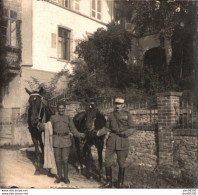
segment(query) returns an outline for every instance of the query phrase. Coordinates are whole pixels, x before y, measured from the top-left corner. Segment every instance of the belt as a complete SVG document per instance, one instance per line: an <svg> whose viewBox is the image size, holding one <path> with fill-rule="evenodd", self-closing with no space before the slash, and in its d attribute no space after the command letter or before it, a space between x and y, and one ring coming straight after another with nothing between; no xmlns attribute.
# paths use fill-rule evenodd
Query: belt
<svg viewBox="0 0 198 195"><path fill-rule="evenodd" d="M59 133L53 132L53 135L64 136L66 136L70 134L68 133Z"/></svg>

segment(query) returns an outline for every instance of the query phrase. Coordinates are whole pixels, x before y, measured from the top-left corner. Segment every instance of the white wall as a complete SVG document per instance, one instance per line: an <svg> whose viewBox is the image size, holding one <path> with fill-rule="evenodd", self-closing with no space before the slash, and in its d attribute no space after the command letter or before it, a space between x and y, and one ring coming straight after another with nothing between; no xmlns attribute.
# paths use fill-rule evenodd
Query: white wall
<svg viewBox="0 0 198 195"><path fill-rule="evenodd" d="M5 95L3 101L3 105L5 108L20 107L21 105L21 99L20 92L21 80L20 75L17 75L17 76L13 78L13 79L9 84L8 91Z"/></svg>
<svg viewBox="0 0 198 195"><path fill-rule="evenodd" d="M45 1L41 1L33 0L33 68L50 71L57 72L61 70L65 65L69 69L71 68L68 62L64 61L57 60L57 39L56 40L56 48L51 47L51 33L55 33L57 38L58 29L58 26L62 26L71 30L71 50L74 51L75 47L75 40L88 38L86 33L94 33L98 28L107 26L98 22L87 17L82 16L76 13L60 7L53 4ZM81 6L82 4L81 11L90 13L90 3L88 0L83 4L82 2L85 2L85 0L82 0ZM105 9L109 7L108 6L105 0L103 3L103 13L105 13ZM104 14L102 18L108 18L103 21L110 21L110 15Z"/></svg>
<svg viewBox="0 0 198 195"><path fill-rule="evenodd" d="M21 114L24 113L25 110L28 102L29 96L25 91L25 88L27 88L31 91L38 90L38 86L35 86L35 88L31 89L30 86L27 81L31 81L32 83L32 77L36 78L39 82L40 83L42 83L49 84L55 75L55 73L46 71L39 70L26 67L22 67L21 82L20 90L21 108Z"/></svg>
<svg viewBox="0 0 198 195"><path fill-rule="evenodd" d="M21 32L22 50L22 63L20 64L25 65L32 66L32 30L32 0L21 0L22 14L22 23Z"/></svg>

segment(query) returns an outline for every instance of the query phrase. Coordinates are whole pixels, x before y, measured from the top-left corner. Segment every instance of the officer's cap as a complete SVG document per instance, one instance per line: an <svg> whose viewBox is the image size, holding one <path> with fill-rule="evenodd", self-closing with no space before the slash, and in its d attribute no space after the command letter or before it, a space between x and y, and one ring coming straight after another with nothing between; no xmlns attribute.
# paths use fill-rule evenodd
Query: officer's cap
<svg viewBox="0 0 198 195"><path fill-rule="evenodd" d="M119 97L120 98L116 98L115 101L116 104L124 104L125 100L124 102L124 99Z"/></svg>
<svg viewBox="0 0 198 195"><path fill-rule="evenodd" d="M63 105L65 108L66 104L64 100L59 100L57 104L57 108L58 107L61 105Z"/></svg>
<svg viewBox="0 0 198 195"><path fill-rule="evenodd" d="M95 99L94 98L90 98L90 104L95 104Z"/></svg>

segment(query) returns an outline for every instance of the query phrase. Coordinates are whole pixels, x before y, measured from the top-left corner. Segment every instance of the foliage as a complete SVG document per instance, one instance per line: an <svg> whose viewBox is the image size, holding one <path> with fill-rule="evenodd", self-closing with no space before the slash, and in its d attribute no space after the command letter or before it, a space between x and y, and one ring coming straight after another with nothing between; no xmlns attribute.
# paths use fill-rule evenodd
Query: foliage
<svg viewBox="0 0 198 195"><path fill-rule="evenodd" d="M164 1L160 0L150 1L143 1L125 0L120 2L120 6L121 18L126 17L127 22L131 22L133 26L133 34L140 37L147 34L157 32L160 40L160 46L162 50L165 48L165 39L171 40L172 52L172 58L169 64L166 63L164 58L164 63L160 62L156 63L156 58L164 57L159 53L157 55L157 49L154 48L149 51L155 53L156 55L151 55L154 60L150 59L150 64L144 63L142 78L143 86L147 93L148 94L156 94L157 92L169 90L178 90L193 89L195 82L195 78L194 71L196 66L195 60L196 52L195 45L197 45L195 38L196 19L195 18L196 15L195 2L189 1Z"/></svg>
<svg viewBox="0 0 198 195"><path fill-rule="evenodd" d="M70 84L75 99L80 99L85 101L91 97L96 97L102 99L102 101L110 97L121 96L125 96L125 95L130 87L135 87L138 91L137 80L137 74L135 74L134 77L130 74L134 72L134 68L127 65L129 53L131 46L131 35L119 25L112 23L107 26L107 29L99 29L94 33L93 38L87 41L82 41L77 47L76 52L79 58L74 64L74 70L73 75L69 78L71 79Z"/></svg>
<svg viewBox="0 0 198 195"><path fill-rule="evenodd" d="M134 24L135 28L134 29L134 33L141 35L150 30L154 30L161 33L162 36L171 38L172 35L174 30L175 30L175 26L180 25L186 21L187 20L193 25L194 20L191 20L195 13L195 7L193 2L191 1L182 1L170 0L166 1L162 0L144 1L127 0L124 0L120 1L120 7L121 17L127 17L127 20Z"/></svg>
<svg viewBox="0 0 198 195"><path fill-rule="evenodd" d="M82 41L78 46L76 52L79 58L83 58L87 65L90 73L94 73L102 71L106 75L108 76L110 82L112 87L123 89L128 85L128 70L127 63L129 51L131 47L131 38L130 34L126 31L119 25L112 23L107 26L107 29L99 28L94 34L94 39L86 41Z"/></svg>
<svg viewBox="0 0 198 195"><path fill-rule="evenodd" d="M68 80L69 75L68 70L64 69L63 68L60 72L56 73L54 77L51 79L49 83L45 83L38 81L40 80L34 77L31 77L31 80L26 80L26 84L27 82L30 88L30 91L34 91L40 89L42 87L44 90L44 98L47 99L53 98L54 96L59 95L62 93L62 89L61 92L58 88L58 83L61 78L66 77Z"/></svg>

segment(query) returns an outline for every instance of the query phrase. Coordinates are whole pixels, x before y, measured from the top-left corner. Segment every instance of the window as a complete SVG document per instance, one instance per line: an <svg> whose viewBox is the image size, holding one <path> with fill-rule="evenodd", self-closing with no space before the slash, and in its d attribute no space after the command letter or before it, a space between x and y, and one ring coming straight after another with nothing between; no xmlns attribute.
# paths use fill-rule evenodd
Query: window
<svg viewBox="0 0 198 195"><path fill-rule="evenodd" d="M69 9L73 9L77 11L80 11L80 0L50 0L54 2L56 2L54 3L61 5L59 6L65 7ZM87 0L83 0L85 1Z"/></svg>
<svg viewBox="0 0 198 195"><path fill-rule="evenodd" d="M92 0L92 5L91 16L100 20L101 20L101 0Z"/></svg>
<svg viewBox="0 0 198 195"><path fill-rule="evenodd" d="M64 2L63 6L69 8L70 8L70 0L64 0Z"/></svg>
<svg viewBox="0 0 198 195"><path fill-rule="evenodd" d="M59 59L70 60L70 31L66 29L59 27L58 30L58 57Z"/></svg>
<svg viewBox="0 0 198 195"><path fill-rule="evenodd" d="M117 21L121 19L121 13L120 2L118 1L114 1L114 15L115 21Z"/></svg>
<svg viewBox="0 0 198 195"><path fill-rule="evenodd" d="M74 9L78 11L80 10L80 0L74 0Z"/></svg>
<svg viewBox="0 0 198 195"><path fill-rule="evenodd" d="M56 0L52 0L53 2L58 3L60 1Z"/></svg>
<svg viewBox="0 0 198 195"><path fill-rule="evenodd" d="M16 12L12 10L4 9L3 12L3 18L1 26L2 30L2 36L5 37L6 42L6 46L7 45L11 46L16 47L18 46L17 37L17 12Z"/></svg>
<svg viewBox="0 0 198 195"><path fill-rule="evenodd" d="M70 0L51 0L54 2L64 7L70 8Z"/></svg>

